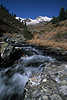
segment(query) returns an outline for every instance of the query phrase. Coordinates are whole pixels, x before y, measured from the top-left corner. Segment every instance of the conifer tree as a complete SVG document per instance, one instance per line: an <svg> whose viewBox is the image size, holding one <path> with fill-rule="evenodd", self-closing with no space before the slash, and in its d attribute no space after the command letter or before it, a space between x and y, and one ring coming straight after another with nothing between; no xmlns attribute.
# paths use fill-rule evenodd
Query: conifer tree
<svg viewBox="0 0 67 100"><path fill-rule="evenodd" d="M65 11L65 19L67 19L67 8Z"/></svg>
<svg viewBox="0 0 67 100"><path fill-rule="evenodd" d="M65 19L65 13L64 8L61 8L60 10L59 17L60 22L61 21Z"/></svg>

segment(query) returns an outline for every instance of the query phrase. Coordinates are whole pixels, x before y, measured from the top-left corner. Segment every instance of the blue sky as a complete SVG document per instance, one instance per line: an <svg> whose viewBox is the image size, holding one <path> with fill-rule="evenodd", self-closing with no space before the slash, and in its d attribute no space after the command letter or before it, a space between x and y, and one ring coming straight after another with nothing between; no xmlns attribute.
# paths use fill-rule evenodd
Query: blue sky
<svg viewBox="0 0 67 100"><path fill-rule="evenodd" d="M16 15L20 17L26 18L31 17L29 18L34 18L38 16L46 16L50 17L54 16L58 16L60 8L63 7L66 9L67 9L67 0L8 0L8 4L7 2L7 4L5 4L11 13L12 12L16 13ZM4 1L7 1L7 0L3 0L2 1L4 4ZM1 3L1 0L0 1Z"/></svg>

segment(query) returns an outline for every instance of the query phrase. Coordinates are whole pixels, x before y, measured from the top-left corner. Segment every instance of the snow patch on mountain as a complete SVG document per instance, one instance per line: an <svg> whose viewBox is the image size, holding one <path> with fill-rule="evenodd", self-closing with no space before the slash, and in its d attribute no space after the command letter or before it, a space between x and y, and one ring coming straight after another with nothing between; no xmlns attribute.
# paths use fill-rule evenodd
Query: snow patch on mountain
<svg viewBox="0 0 67 100"><path fill-rule="evenodd" d="M53 19L46 16L44 17L42 16L40 16L35 19L28 18L24 18L16 17L16 19L17 19L21 22L26 22L27 25L33 25L43 22L48 22L52 20Z"/></svg>
<svg viewBox="0 0 67 100"><path fill-rule="evenodd" d="M15 18L21 22L25 20L26 19L19 17L17 17Z"/></svg>

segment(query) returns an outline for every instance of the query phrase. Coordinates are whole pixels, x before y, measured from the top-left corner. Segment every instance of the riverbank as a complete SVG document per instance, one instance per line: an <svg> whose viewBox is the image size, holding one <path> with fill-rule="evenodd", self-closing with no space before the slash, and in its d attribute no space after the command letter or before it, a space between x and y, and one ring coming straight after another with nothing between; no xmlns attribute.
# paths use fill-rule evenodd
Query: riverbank
<svg viewBox="0 0 67 100"><path fill-rule="evenodd" d="M39 44L29 43L29 42L22 42L22 43L12 43L9 45L10 44L5 42L2 45L1 47L1 53L3 53L6 48L9 49L9 52L6 51L7 53L6 55L9 55L10 52L14 52L14 51L11 51L13 47L17 47L18 46L20 48L24 46L31 46L31 47L36 47L36 49L38 49L42 51L44 55L51 56L57 59L57 60L59 60L59 61L67 61L67 50L63 48L60 48L60 47L52 47L47 45L38 45ZM20 55L22 55L22 53L24 54L26 52L22 51L22 53ZM21 50L18 50L18 51L21 51ZM28 53L31 54L31 52ZM5 55L5 54L4 55Z"/></svg>
<svg viewBox="0 0 67 100"><path fill-rule="evenodd" d="M51 46L49 42L42 41L38 42L40 40L35 41L34 39L33 41L31 40L27 42L31 45L34 45L40 49L42 49L45 55L52 56L56 58L58 60L67 61L67 49L64 48L63 45L59 46L61 44L58 44L58 46L53 45L55 44L52 45ZM43 43L43 44L42 45L42 43ZM67 44L66 45L67 47Z"/></svg>
<svg viewBox="0 0 67 100"><path fill-rule="evenodd" d="M67 43L65 42L60 42L62 41L58 42L49 40L37 39L34 39L27 41L28 43L41 46L47 46L55 48L60 48L66 50L67 50Z"/></svg>

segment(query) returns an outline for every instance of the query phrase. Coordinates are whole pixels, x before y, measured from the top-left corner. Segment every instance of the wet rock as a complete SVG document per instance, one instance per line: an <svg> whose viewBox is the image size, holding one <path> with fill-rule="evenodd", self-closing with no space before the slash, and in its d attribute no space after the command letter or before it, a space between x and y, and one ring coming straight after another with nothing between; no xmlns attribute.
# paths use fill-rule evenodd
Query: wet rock
<svg viewBox="0 0 67 100"><path fill-rule="evenodd" d="M0 44L1 48L0 46L1 57L3 57L3 54L8 45L8 43L2 41Z"/></svg>
<svg viewBox="0 0 67 100"><path fill-rule="evenodd" d="M51 98L50 96L51 100L62 100L62 98L57 94L52 95Z"/></svg>
<svg viewBox="0 0 67 100"><path fill-rule="evenodd" d="M13 46L9 45L8 44L5 48L4 46L3 52L0 54L2 54L2 58L4 58L4 59L8 57L12 51L13 50Z"/></svg>
<svg viewBox="0 0 67 100"><path fill-rule="evenodd" d="M42 83L43 81L43 83L47 82L47 79L43 79Z"/></svg>
<svg viewBox="0 0 67 100"><path fill-rule="evenodd" d="M2 62L1 63L1 67L4 67L5 68L10 66L14 64L14 62L20 58L22 56L23 52L21 49L15 49L15 47L11 47L13 48L9 50L9 52L4 51L7 53L5 53L5 57L4 57ZM6 55L7 55L7 56L6 57Z"/></svg>
<svg viewBox="0 0 67 100"><path fill-rule="evenodd" d="M62 92L64 96L66 95L67 97L67 85L64 85L60 87L60 92Z"/></svg>
<svg viewBox="0 0 67 100"><path fill-rule="evenodd" d="M42 100L49 100L48 97L49 96L44 96L43 95Z"/></svg>

